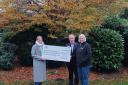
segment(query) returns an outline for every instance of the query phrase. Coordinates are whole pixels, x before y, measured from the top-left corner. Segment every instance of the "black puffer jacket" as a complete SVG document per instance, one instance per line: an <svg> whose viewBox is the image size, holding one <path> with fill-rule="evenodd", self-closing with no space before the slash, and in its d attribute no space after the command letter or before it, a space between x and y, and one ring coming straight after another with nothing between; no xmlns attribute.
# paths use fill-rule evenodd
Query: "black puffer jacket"
<svg viewBox="0 0 128 85"><path fill-rule="evenodd" d="M82 43L77 43L76 54L76 61L78 66L80 67L87 66L91 65L92 61L92 53L91 46L86 42Z"/></svg>

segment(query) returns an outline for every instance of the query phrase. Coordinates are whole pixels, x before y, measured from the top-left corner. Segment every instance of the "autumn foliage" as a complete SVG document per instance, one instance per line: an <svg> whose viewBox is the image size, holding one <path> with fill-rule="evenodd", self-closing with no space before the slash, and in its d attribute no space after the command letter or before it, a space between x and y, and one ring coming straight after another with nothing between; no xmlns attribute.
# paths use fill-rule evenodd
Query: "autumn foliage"
<svg viewBox="0 0 128 85"><path fill-rule="evenodd" d="M0 2L0 8L4 10L0 14L0 16L2 20L0 22L0 26L3 27L10 28L16 30L21 31L25 29L28 29L31 25L36 24L40 24L44 23L48 24L51 28L50 27L50 31L60 31L64 27L67 29L75 29L88 30L93 27L101 24L105 16L112 15L119 12L121 5L122 0L44 0L46 1L42 0L43 1L41 4L29 2L26 2L29 0L4 0ZM37 0L34 0L35 1Z"/></svg>

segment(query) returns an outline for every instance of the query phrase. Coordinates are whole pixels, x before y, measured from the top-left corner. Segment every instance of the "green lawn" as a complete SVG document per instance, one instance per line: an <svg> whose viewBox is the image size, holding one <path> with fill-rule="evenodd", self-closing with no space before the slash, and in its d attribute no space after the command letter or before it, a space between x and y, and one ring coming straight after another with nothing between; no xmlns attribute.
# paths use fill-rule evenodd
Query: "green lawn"
<svg viewBox="0 0 128 85"><path fill-rule="evenodd" d="M128 77L126 76L127 77L120 78L116 80L110 80L102 79L91 81L91 85L128 85ZM43 82L43 85L68 85L68 81L66 80L61 79L58 79L54 80L50 80ZM29 80L31 81L27 80L29 81L18 81L14 82L11 84L8 85L33 85L33 81ZM4 83L0 82L0 85L6 85Z"/></svg>

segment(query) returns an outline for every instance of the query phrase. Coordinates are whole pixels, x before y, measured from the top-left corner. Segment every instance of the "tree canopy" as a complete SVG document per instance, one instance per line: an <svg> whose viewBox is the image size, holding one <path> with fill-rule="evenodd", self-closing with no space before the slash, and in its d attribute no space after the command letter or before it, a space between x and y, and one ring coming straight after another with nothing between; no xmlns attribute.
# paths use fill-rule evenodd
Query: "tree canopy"
<svg viewBox="0 0 128 85"><path fill-rule="evenodd" d="M45 23L49 25L51 31L59 31L63 29L63 27L67 29L75 29L88 30L95 26L100 25L102 22L104 17L110 15L112 15L119 12L122 7L121 5L122 5L123 0L2 0L0 3L0 18L1 16L0 26L3 27L10 28L15 30L20 31L27 29L32 25L35 24L40 24Z"/></svg>

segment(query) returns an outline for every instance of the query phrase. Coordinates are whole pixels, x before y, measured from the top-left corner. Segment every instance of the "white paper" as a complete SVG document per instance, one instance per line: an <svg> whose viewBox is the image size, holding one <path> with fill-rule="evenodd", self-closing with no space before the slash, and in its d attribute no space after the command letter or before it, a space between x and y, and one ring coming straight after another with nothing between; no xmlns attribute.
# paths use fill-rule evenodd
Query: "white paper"
<svg viewBox="0 0 128 85"><path fill-rule="evenodd" d="M71 47L67 47L57 46L48 45L44 45L42 51L42 57L47 60L51 60L58 61L70 62L71 56Z"/></svg>

